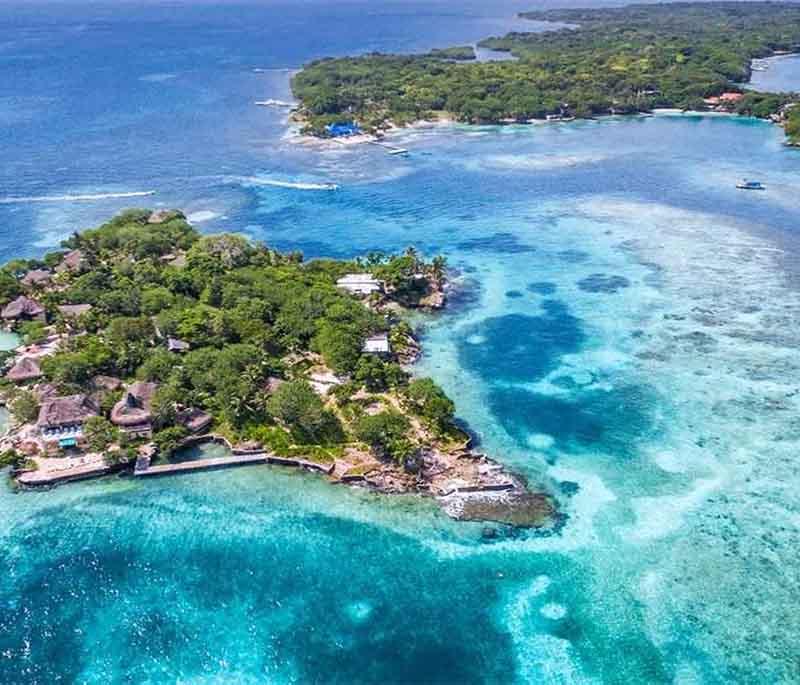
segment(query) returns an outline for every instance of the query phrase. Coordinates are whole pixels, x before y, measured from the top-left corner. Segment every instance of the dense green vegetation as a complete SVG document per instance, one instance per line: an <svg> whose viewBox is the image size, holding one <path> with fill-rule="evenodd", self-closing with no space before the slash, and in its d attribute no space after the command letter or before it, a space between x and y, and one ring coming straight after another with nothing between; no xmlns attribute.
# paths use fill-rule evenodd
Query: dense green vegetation
<svg viewBox="0 0 800 685"><path fill-rule="evenodd" d="M568 23L570 27L539 33L515 33L482 41L482 46L512 52L516 61L455 63L432 53L416 56L372 54L357 58L325 59L308 64L293 80L294 92L300 100L311 132L324 133L324 125L332 121L354 118L366 129L383 127L392 122L399 125L444 111L463 122L484 123L541 118L549 114L584 117L612 112L640 112L656 107L704 108L704 97L717 95L750 78L750 59L767 56L777 50L791 50L800 45L800 6L794 3L719 3L636 5L619 8L546 10L524 14L530 19ZM750 95L736 110L767 117L790 99L788 95Z"/></svg>
<svg viewBox="0 0 800 685"><path fill-rule="evenodd" d="M58 351L42 360L42 370L58 396L83 393L99 396L104 415L122 395L122 390L98 392L97 376L159 383L152 404L156 428L155 443L164 454L173 451L188 432L176 423L180 409L194 406L214 414L216 429L235 441L255 440L294 455L296 445L315 455L313 447L342 445L359 439L355 427L364 409L349 399L361 391L369 402L369 393L406 392L410 378L396 361L362 352L367 336L389 331L394 339L407 337L411 329L393 314L383 314L373 300L364 302L336 287L336 280L347 273L369 270L387 280L388 290L404 303L424 295L428 279L441 279L445 262L426 263L412 249L399 256L374 254L364 261L315 260L305 263L300 254L284 254L234 234L200 236L177 211L160 223L150 223L151 211L130 209L98 228L73 235L63 247L81 251L86 263L81 270L56 273L53 284L23 288L19 278L32 268L58 265L64 252L49 255L43 260L15 261L0 269L0 305L24 290L46 306L49 323L21 323L19 329L38 336L58 331L68 334ZM102 451L115 442L128 450L132 443L104 417L89 419L85 432L91 447ZM413 392L415 408L436 423L451 404L431 381L423 393ZM24 422L37 419L38 401L33 393L2 381L13 413ZM322 398L306 380L314 368L332 371L348 382ZM92 309L75 320L59 312L59 304L89 304ZM166 349L170 336L189 345L181 354ZM326 459L331 450L318 451Z"/></svg>
<svg viewBox="0 0 800 685"><path fill-rule="evenodd" d="M790 143L794 145L800 145L800 107L796 106L789 109L785 125L785 129Z"/></svg>

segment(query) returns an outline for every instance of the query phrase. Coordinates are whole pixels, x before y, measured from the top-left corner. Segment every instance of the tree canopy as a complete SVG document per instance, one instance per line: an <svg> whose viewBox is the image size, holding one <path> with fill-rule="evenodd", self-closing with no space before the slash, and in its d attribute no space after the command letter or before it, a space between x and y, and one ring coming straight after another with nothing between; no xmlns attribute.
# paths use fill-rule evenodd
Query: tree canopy
<svg viewBox="0 0 800 685"><path fill-rule="evenodd" d="M601 114L645 111L655 107L702 108L703 98L720 94L750 79L750 60L800 46L800 6L792 3L711 2L634 5L618 8L544 10L522 14L526 18L554 23L554 30L519 33L483 40L481 46L512 53L510 61L468 62L454 60L447 51L413 55L368 54L361 57L317 60L306 66L292 81L295 94L301 102L310 133L324 134L326 123L354 119L367 129L386 127L389 121L399 125L445 111L464 123L494 123L506 120L524 121L554 113L585 117ZM756 116L771 114L791 98L782 96L763 103Z"/></svg>

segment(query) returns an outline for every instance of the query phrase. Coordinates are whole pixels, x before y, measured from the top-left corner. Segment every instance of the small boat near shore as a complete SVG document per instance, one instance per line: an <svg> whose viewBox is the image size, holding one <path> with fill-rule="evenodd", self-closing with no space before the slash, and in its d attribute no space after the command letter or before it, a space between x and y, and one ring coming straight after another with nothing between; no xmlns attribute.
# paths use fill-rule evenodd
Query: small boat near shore
<svg viewBox="0 0 800 685"><path fill-rule="evenodd" d="M256 101L254 104L258 106L268 107L289 108L293 107L292 103L280 100L274 99L269 99L262 101Z"/></svg>
<svg viewBox="0 0 800 685"><path fill-rule="evenodd" d="M738 182L735 188L743 190L766 190L765 186L759 181L755 181L744 179L739 183Z"/></svg>

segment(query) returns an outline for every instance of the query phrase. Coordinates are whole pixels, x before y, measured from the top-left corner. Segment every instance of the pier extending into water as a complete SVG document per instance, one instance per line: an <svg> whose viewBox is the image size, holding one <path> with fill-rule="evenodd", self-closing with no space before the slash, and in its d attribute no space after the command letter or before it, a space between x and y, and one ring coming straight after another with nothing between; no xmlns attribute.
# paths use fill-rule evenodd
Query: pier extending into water
<svg viewBox="0 0 800 685"><path fill-rule="evenodd" d="M233 454L226 456L192 460L183 462L151 465L149 458L141 458L137 461L134 471L135 476L144 477L170 475L198 471L220 469L238 466L260 464L269 464L305 468L329 475L334 469L335 464L325 465L301 459L280 457L267 452Z"/></svg>

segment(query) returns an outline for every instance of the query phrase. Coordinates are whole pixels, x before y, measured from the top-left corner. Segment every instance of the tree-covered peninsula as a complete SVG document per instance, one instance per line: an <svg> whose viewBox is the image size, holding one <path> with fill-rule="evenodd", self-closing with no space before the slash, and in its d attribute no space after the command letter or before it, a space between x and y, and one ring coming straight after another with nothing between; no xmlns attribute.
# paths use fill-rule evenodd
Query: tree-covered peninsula
<svg viewBox="0 0 800 685"><path fill-rule="evenodd" d="M49 484L135 466L137 475L167 472L185 446L211 440L227 444L231 456L315 468L338 482L366 484L382 491L428 493L438 496L453 515L528 524L543 522L551 511L550 498L529 493L521 481L469 447L469 436L454 424L454 404L431 379L413 378L407 369L421 351L403 314L410 308L441 308L445 299L446 264L441 256L427 262L412 248L399 255L370 254L366 259L305 261L300 253L285 254L236 234L199 235L178 211L128 210L98 228L72 235L61 250L33 260L14 260L0 269L0 304L5 325L22 336L22 345L6 355L0 393L12 416L11 428L2 441L2 460L15 466L19 481L26 485Z"/></svg>
<svg viewBox="0 0 800 685"><path fill-rule="evenodd" d="M603 114L645 112L657 107L691 109L717 108L738 113L785 119L795 95L746 92L739 87L750 78L751 60L800 47L800 6L792 3L754 2L716 2L626 6L619 8L542 10L523 14L526 19L556 23L554 30L532 33L515 33L482 41L481 46L512 53L514 61L456 62L434 52L416 56L372 54L354 58L324 59L308 64L292 81L307 131L323 136L329 123L353 118L367 131L447 114L458 121L472 123L522 122L549 117L589 117Z"/></svg>

